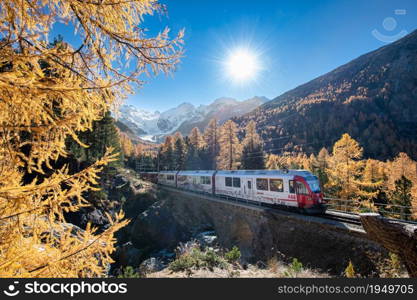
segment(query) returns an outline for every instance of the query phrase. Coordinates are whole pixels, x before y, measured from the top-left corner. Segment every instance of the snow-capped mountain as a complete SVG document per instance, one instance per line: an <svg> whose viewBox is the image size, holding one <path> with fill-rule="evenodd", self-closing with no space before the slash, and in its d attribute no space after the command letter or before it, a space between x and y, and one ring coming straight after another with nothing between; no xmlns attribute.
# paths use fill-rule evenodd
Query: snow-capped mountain
<svg viewBox="0 0 417 300"><path fill-rule="evenodd" d="M197 107L189 103L183 103L176 107L168 110L162 113L158 111L153 112L138 108L132 105L122 105L119 111L118 120L126 125L139 137L144 140L153 141L158 141L165 136L178 131L187 136L193 127L197 127L201 130L204 130L208 123L212 118L216 118L221 123L231 118L243 115L251 111L270 99L263 97L255 97L244 101L238 101L232 98L220 98L208 105L201 105Z"/></svg>

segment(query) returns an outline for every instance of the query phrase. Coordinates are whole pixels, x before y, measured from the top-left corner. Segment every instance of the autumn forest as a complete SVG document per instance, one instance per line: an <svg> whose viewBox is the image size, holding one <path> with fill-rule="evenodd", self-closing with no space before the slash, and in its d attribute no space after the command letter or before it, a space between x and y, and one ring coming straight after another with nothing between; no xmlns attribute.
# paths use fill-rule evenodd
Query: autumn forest
<svg viewBox="0 0 417 300"><path fill-rule="evenodd" d="M179 132L180 124L157 142L143 139L117 118L122 103L160 75L167 75L163 80L172 82L193 76L176 76L187 57L184 29L159 28L155 31L146 29L145 20L167 17L168 6L156 0L24 0L1 0L0 8L0 278L103 278L107 277L132 278L167 272L187 277L202 270L230 278L245 274L263 277L357 277L350 256L355 258L356 248L346 254L330 275L305 268L310 263L306 257L304 266L292 253L278 262L275 253L261 265L257 245L263 241L254 235L247 249L238 249L239 237L215 250L207 241L228 241L228 237L218 237L213 225L187 223L209 215L212 211L186 216L198 206L177 208L183 215L170 212L176 199L157 185L142 178L143 173L189 170L305 170L317 180L328 208L351 214L376 213L383 217L411 223L417 221L417 147L415 126L416 74L413 65L417 56L417 32L358 59L280 96L266 103L262 100L257 108L220 122L217 118L190 119L193 129L186 135ZM238 50L224 63L229 79L221 83L232 86L232 80L248 86L259 70L256 54ZM395 272L380 271L377 276L406 276L397 254L380 250ZM245 230L243 241L252 226L241 226L238 211L233 222L223 224L223 232ZM188 85L169 90L195 89L199 88ZM268 233L280 235L276 226L265 226L273 229ZM197 34L190 30L190 38L199 42ZM162 92L162 88L149 85L149 90ZM325 261L323 269L337 264ZM205 125L211 120L205 128L194 127L196 123ZM351 228L341 223L347 234ZM211 210L205 203L200 209ZM376 273L372 268L365 276ZM200 61L213 61L199 56ZM200 238L207 233L214 236Z"/></svg>

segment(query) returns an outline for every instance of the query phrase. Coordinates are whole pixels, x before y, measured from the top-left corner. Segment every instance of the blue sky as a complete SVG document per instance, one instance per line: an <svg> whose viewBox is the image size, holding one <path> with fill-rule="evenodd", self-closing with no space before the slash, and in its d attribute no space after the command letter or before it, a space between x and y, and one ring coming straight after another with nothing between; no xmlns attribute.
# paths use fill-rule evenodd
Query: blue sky
<svg viewBox="0 0 417 300"><path fill-rule="evenodd" d="M238 0L161 0L168 6L168 17L160 16L146 16L144 25L154 32L169 26L174 33L185 27L185 55L177 71L171 76L160 75L154 78L148 78L148 83L134 95L129 97L128 103L150 110L165 110L183 102L189 102L196 105L209 103L222 96L233 97L241 100L256 96L265 96L272 99L297 86L329 71L365 53L387 44L375 37L372 31L391 37L403 31L411 32L417 28L417 0L262 0L255 1ZM229 51L244 47L257 54L262 68L254 80L238 84L231 81L225 74L223 65ZM54 31L65 30L61 25Z"/></svg>

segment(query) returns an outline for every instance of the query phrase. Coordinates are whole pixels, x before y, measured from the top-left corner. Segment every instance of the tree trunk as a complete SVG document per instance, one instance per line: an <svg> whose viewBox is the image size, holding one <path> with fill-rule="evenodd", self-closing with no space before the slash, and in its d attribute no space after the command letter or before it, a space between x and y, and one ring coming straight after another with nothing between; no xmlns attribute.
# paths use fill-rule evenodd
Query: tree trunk
<svg viewBox="0 0 417 300"><path fill-rule="evenodd" d="M399 256L406 268L410 277L417 278L417 226L415 225L401 223L389 220L375 213L365 213L360 215L360 217L363 227L369 236L384 247L389 251Z"/></svg>

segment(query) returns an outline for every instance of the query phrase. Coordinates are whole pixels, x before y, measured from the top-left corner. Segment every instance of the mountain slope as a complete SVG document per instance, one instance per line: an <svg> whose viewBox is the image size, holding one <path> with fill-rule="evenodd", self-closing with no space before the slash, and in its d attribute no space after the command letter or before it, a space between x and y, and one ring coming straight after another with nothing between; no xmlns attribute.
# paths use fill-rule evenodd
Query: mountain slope
<svg viewBox="0 0 417 300"><path fill-rule="evenodd" d="M283 151L303 150L308 153L318 151L322 146L330 147L345 131L359 141L365 150L365 156L382 159L391 158L399 152L406 152L415 159L417 158L417 82L417 31L414 32L396 42L364 55L324 75L281 95L250 113L236 120L242 127L250 120L255 120L263 136L267 140L266 151L276 153Z"/></svg>
<svg viewBox="0 0 417 300"><path fill-rule="evenodd" d="M157 111L155 112L150 112L131 105L125 105L120 108L120 113L118 121L126 125L139 137L146 140L160 141L165 136L178 131L184 135L188 135L193 127L197 127L203 131L212 118L217 118L221 123L233 117L241 116L251 111L269 100L263 97L255 97L241 102L231 98L221 98L208 105L201 105L197 107L189 103L185 103L161 113Z"/></svg>

